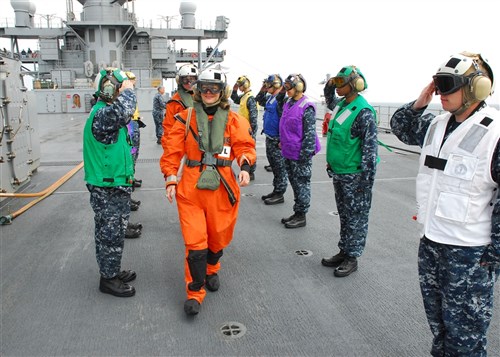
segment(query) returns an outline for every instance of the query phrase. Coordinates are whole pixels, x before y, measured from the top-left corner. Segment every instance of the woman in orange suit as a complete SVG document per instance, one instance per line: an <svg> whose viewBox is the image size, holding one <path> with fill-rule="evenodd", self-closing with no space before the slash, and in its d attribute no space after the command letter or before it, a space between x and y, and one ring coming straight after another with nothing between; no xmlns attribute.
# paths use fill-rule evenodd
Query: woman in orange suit
<svg viewBox="0 0 500 357"><path fill-rule="evenodd" d="M218 291L220 284L218 273L223 249L229 245L232 239L237 219L240 195L240 186L248 186L250 166L256 161L256 152L248 121L229 109L226 75L217 69L208 69L200 74L195 88L193 108L189 108L175 115L176 120L169 133L160 165L166 181L166 194L170 203L176 197L180 223L186 249L185 272L187 299L184 304L184 310L187 315L197 315L206 294L205 287L210 291ZM185 154L186 158L182 180L178 181L177 174L181 160ZM231 166L234 159L241 170L236 178Z"/></svg>

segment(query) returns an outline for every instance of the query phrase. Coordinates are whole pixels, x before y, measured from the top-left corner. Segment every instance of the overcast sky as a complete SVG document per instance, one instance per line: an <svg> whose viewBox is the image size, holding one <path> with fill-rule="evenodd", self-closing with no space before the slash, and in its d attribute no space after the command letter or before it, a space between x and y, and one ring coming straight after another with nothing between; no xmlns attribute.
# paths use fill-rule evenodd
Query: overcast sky
<svg viewBox="0 0 500 357"><path fill-rule="evenodd" d="M500 35L500 17L495 9L494 0L385 0L381 1L373 0L315 0L297 1L259 0L246 1L230 0L201 0L192 2L196 4L196 22L204 28L214 25L216 16L223 15L229 18L228 39L219 47L228 53L223 65L228 68L228 78L231 86L239 75L249 75L254 91L258 91L264 78L270 73L278 73L285 77L293 72L302 73L308 83L307 95L320 101L323 86L318 84L330 73L333 77L344 65L356 65L367 78L368 90L363 93L370 102L407 102L416 98L424 86L430 82L439 65L452 54L465 50L481 53L489 62L495 73L500 77L500 48L498 40ZM152 22L156 28L160 26L161 16L177 16L171 19L174 26L180 20L179 11L180 2L168 0L135 0L135 11L139 19L139 26ZM65 18L65 0L32 0L37 9L37 14L56 14ZM0 22L4 24L4 18L14 18L10 0L0 0ZM488 102L500 104L500 88ZM77 19L81 10L81 4L74 0L74 8ZM196 42L191 42L193 46L181 45L189 50L196 50ZM215 46L216 42L204 41L201 46ZM9 47L3 41L1 47Z"/></svg>

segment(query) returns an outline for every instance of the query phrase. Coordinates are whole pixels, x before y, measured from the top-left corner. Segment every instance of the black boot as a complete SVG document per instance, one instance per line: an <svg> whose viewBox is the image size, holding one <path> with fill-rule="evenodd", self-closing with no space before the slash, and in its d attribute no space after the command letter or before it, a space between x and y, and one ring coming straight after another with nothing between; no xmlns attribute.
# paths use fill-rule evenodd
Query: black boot
<svg viewBox="0 0 500 357"><path fill-rule="evenodd" d="M139 205L138 205L131 203L130 204L130 210L133 211L137 211L139 209Z"/></svg>
<svg viewBox="0 0 500 357"><path fill-rule="evenodd" d="M219 277L217 274L213 274L211 275L207 275L205 281L205 285L208 290L214 292L220 289L220 282Z"/></svg>
<svg viewBox="0 0 500 357"><path fill-rule="evenodd" d="M127 228L125 235L125 238L130 238L132 239L139 238L141 234L141 231L136 229Z"/></svg>
<svg viewBox="0 0 500 357"><path fill-rule="evenodd" d="M264 203L267 205L273 205L277 204L284 203L284 198L283 194L275 194L275 195L264 200Z"/></svg>
<svg viewBox="0 0 500 357"><path fill-rule="evenodd" d="M143 228L142 223L139 222L135 223L131 223L129 222L127 226L127 229L140 230Z"/></svg>
<svg viewBox="0 0 500 357"><path fill-rule="evenodd" d="M272 192L266 195L261 196L261 199L264 200L265 200L274 196L277 194L275 191Z"/></svg>
<svg viewBox="0 0 500 357"><path fill-rule="evenodd" d="M142 185L142 178L141 180L137 179L135 179L133 183L133 186L136 187L141 187Z"/></svg>
<svg viewBox="0 0 500 357"><path fill-rule="evenodd" d="M341 251L337 254L329 258L324 258L320 261L323 266L330 267L337 267L348 257L343 250L339 250Z"/></svg>
<svg viewBox="0 0 500 357"><path fill-rule="evenodd" d="M196 315L199 313L201 304L196 300L194 299L189 299L185 301L184 306L184 310L187 315L192 316Z"/></svg>
<svg viewBox="0 0 500 357"><path fill-rule="evenodd" d="M136 279L136 272L132 270L125 270L118 274L117 278L121 280L122 282L127 283Z"/></svg>
<svg viewBox="0 0 500 357"><path fill-rule="evenodd" d="M272 168L271 165L267 165L263 167L265 168L264 169L268 172L272 172Z"/></svg>
<svg viewBox="0 0 500 357"><path fill-rule="evenodd" d="M286 218L282 218L281 221L282 224L286 224L288 222L292 221L295 217L296 214L294 212L294 214Z"/></svg>
<svg viewBox="0 0 500 357"><path fill-rule="evenodd" d="M356 257L350 257L348 256L339 266L339 267L334 270L334 276L339 277L345 277L349 275L353 272L357 270L358 265Z"/></svg>
<svg viewBox="0 0 500 357"><path fill-rule="evenodd" d="M129 284L125 283L117 276L111 279L106 279L101 277L100 281L99 290L103 293L110 294L119 297L130 297L135 295L135 288Z"/></svg>
<svg viewBox="0 0 500 357"><path fill-rule="evenodd" d="M306 217L305 213L296 213L293 219L290 220L285 223L285 227L288 228L297 228L306 226Z"/></svg>
<svg viewBox="0 0 500 357"><path fill-rule="evenodd" d="M220 287L220 282L219 277L215 272L214 274L206 275L205 280L205 285L208 290L213 292L217 291ZM213 252L209 249L208 248L207 257L207 264L210 265L216 265L219 261L223 254L223 250L221 250L217 252Z"/></svg>
<svg viewBox="0 0 500 357"><path fill-rule="evenodd" d="M135 200L131 198L130 200L131 204L133 204L138 206L142 203L141 202L140 200Z"/></svg>

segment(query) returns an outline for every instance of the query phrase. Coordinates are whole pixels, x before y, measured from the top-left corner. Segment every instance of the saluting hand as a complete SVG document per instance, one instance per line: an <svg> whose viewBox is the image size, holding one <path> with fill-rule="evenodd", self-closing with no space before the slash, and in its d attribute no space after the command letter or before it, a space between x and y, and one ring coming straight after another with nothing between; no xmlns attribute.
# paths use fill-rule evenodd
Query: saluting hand
<svg viewBox="0 0 500 357"><path fill-rule="evenodd" d="M416 110L426 107L431 101L433 97L435 90L435 85L433 81L431 81L422 91L420 95L413 105L413 109Z"/></svg>

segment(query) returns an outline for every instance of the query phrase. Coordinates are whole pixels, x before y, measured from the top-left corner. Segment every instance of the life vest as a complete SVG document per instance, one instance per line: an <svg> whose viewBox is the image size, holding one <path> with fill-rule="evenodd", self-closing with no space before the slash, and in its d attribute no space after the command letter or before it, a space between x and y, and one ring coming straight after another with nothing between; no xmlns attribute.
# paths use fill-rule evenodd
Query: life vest
<svg viewBox="0 0 500 357"><path fill-rule="evenodd" d="M370 109L376 117L375 109L369 104L363 96L359 95L351 103L347 103L344 99L337 104L332 114L332 120L330 120L327 138L326 160L334 173L339 174L347 174L362 172L361 166L362 154L361 139L358 137L351 138L351 127L361 110L366 109Z"/></svg>
<svg viewBox="0 0 500 357"><path fill-rule="evenodd" d="M488 107L477 112L460 124L443 143L446 127L451 114L447 113L436 117L428 128L421 152L419 171L417 178L417 200L418 210L417 221L423 225L423 233L431 240L445 244L464 246L475 246L486 245L491 242L491 219L494 203L498 194L498 185L491 176L491 163L495 149L500 138L500 115L495 109Z"/></svg>
<svg viewBox="0 0 500 357"><path fill-rule="evenodd" d="M99 101L94 106L86 123L84 130L83 151L84 161L85 181L93 185L101 187L132 186L134 171L134 167L127 129L126 127L120 128L119 131L117 142L110 144L103 144L96 140L92 132L92 124L94 120L95 114L98 110L106 106L105 102Z"/></svg>
<svg viewBox="0 0 500 357"><path fill-rule="evenodd" d="M252 93L249 89L249 91L244 93L241 98L240 101L239 110L238 112L248 120L250 120L250 115L247 105L248 98L252 96Z"/></svg>

